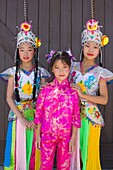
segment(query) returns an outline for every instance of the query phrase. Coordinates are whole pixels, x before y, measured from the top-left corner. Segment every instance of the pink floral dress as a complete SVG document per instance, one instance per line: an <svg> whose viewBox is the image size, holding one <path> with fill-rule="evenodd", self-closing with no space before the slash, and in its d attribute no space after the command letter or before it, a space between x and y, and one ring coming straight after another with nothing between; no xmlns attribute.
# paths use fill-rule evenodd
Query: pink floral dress
<svg viewBox="0 0 113 170"><path fill-rule="evenodd" d="M70 166L70 160L71 156L69 153L69 143L71 136L72 125L73 125L77 128L79 128L81 124L80 117L79 100L78 93L74 90L71 88L70 84L67 79L65 80L60 84L58 82L56 78L52 83L48 84L45 88L44 87L38 97L36 108L36 112L35 121L36 125L41 123L41 169L52 169L55 149L57 146L57 167L58 169L62 169L69 170Z"/></svg>

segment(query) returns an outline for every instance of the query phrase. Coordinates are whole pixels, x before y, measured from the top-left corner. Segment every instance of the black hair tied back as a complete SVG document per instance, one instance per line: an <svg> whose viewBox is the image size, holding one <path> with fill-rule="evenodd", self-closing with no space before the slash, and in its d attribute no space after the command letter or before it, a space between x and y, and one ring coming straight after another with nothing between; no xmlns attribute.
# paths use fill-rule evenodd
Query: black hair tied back
<svg viewBox="0 0 113 170"><path fill-rule="evenodd" d="M16 66L15 79L15 98L18 103L20 100L18 86L18 74L19 60L19 52L17 48L16 59Z"/></svg>
<svg viewBox="0 0 113 170"><path fill-rule="evenodd" d="M38 71L38 47L36 50L36 53L34 57L35 61L35 65L34 74L34 80L33 93L33 101L35 101L36 89L36 83ZM39 77L41 77L40 74L40 69L39 72Z"/></svg>

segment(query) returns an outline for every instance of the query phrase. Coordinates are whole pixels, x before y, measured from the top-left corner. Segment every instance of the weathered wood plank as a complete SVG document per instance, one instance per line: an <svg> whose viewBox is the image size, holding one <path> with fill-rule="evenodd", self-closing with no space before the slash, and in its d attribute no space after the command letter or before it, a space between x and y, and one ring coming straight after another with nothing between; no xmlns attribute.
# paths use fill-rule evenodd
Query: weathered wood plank
<svg viewBox="0 0 113 170"><path fill-rule="evenodd" d="M83 29L82 20L83 19L82 16L82 10L79 9L82 9L82 0L72 0L72 52L74 56L75 56L78 61L79 61L80 52L81 46L81 33Z"/></svg>
<svg viewBox="0 0 113 170"><path fill-rule="evenodd" d="M33 32L42 40L42 45L39 50L40 52L40 61L42 66L48 69L48 66L46 62L45 55L51 49L62 50L66 50L70 47L73 53L79 61L79 56L81 45L80 46L81 39L80 35L87 20L91 19L91 5L89 0L32 0L27 0L28 10L28 21L32 21L33 28ZM15 37L18 32L15 26L19 24L24 21L23 0L14 0L16 1L10 0L11 1L5 0L1 0L0 7L0 60L1 58L0 67L0 71L1 71L10 66L14 64L13 60L16 42ZM112 46L113 42L113 22L112 18L113 6L112 0L106 1L108 0L95 0L95 19L99 21L99 24L103 26L101 30L105 33L110 37L110 41L108 45L103 49L103 65L112 71L113 71L113 56L112 58L113 50ZM112 105L113 99L113 95L112 84L109 87L109 103L105 107L101 107L102 112L106 122L105 126L102 130L101 147L101 159L103 168L106 167L113 168L113 149L112 151L113 145L113 113L112 115L113 109ZM0 110L2 110L1 115L2 119L0 119L0 147L2 147L2 143L5 146L3 143L5 139L7 122L7 115L8 109L7 105L5 101L6 85L2 82L0 82L0 89L2 89L0 97ZM1 150L0 157L0 163L3 162L3 150Z"/></svg>
<svg viewBox="0 0 113 170"><path fill-rule="evenodd" d="M71 35L72 36L71 32L72 28L72 20L71 5L71 0L70 1L68 0L61 0L61 50L69 50L67 49L71 48L72 44L72 39Z"/></svg>
<svg viewBox="0 0 113 170"><path fill-rule="evenodd" d="M3 48L3 49L7 51L8 54L12 57L14 57L15 43L15 35L4 25L2 21L0 21L0 44Z"/></svg>
<svg viewBox="0 0 113 170"><path fill-rule="evenodd" d="M4 111L5 103L4 99L5 93L5 89L4 84L2 81L0 84L0 90L1 88L0 95L0 118L1 116L0 123L0 164L4 163L3 162L4 156L5 138L5 121L6 123L5 119L5 115ZM4 25L6 21L6 10L7 12L6 8L3 7L6 7L6 0L2 0L0 4L0 20L2 23ZM4 50L0 44L0 72L4 70L5 66L5 63L6 55L5 48ZM0 31L1 34L4 34L4 29L3 32ZM1 37L0 35L0 40L2 43ZM4 39L3 40L4 42Z"/></svg>
<svg viewBox="0 0 113 170"><path fill-rule="evenodd" d="M50 10L51 8L50 13L50 37L49 50L54 49L52 50L56 49L54 50L60 50L60 42L61 44L60 40L61 36L60 38L61 23L60 14L61 11L60 6L61 8L60 3L60 1L56 0L52 1L54 0L50 0Z"/></svg>
<svg viewBox="0 0 113 170"><path fill-rule="evenodd" d="M47 54L49 49L49 20L50 16L49 15L50 7L49 0L39 0L39 36L42 42L42 44L40 48L39 49L39 59L41 66L45 67L46 69L47 67L47 63L45 58L45 54Z"/></svg>

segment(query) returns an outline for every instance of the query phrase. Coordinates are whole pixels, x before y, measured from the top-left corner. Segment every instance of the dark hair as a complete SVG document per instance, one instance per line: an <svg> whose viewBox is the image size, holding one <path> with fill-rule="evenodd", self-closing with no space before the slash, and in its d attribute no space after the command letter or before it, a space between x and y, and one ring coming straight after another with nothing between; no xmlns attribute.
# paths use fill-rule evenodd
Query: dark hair
<svg viewBox="0 0 113 170"><path fill-rule="evenodd" d="M80 62L82 62L84 58L83 49L82 47L80 54Z"/></svg>
<svg viewBox="0 0 113 170"><path fill-rule="evenodd" d="M16 57L16 66L15 79L15 98L18 103L20 100L19 92L18 87L18 75L19 61L20 57L19 56L19 50L17 48Z"/></svg>
<svg viewBox="0 0 113 170"><path fill-rule="evenodd" d="M70 57L68 53L64 51L62 52L59 51L54 53L50 62L50 65L51 69L52 69L55 62L59 60L63 61L62 62L62 63L66 63L70 68L71 64L71 60Z"/></svg>
<svg viewBox="0 0 113 170"><path fill-rule="evenodd" d="M100 48L99 53L99 66L103 67L102 66L102 59L101 61L102 57L102 53Z"/></svg>
<svg viewBox="0 0 113 170"><path fill-rule="evenodd" d="M18 77L19 63L20 58L19 53L19 49L17 49L16 56L16 65L15 80L15 98L18 103L20 100L19 92L18 87ZM32 97L33 101L35 101L36 87L36 82L38 71L38 49L33 49L37 51L36 52L34 56L35 62L34 77L33 92L33 99ZM40 69L39 72L39 76L41 79L40 73Z"/></svg>
<svg viewBox="0 0 113 170"><path fill-rule="evenodd" d="M39 71L39 77L41 80L41 72L38 68L38 49L37 47L36 52L34 57L35 61L35 65L34 74L34 79L33 92L33 101L35 101L36 89L36 83L38 71Z"/></svg>

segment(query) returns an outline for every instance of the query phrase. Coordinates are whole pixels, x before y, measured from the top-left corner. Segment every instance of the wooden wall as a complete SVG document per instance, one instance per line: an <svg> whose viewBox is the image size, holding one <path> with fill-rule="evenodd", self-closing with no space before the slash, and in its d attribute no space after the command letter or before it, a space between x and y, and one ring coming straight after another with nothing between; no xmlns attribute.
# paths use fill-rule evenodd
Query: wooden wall
<svg viewBox="0 0 113 170"><path fill-rule="evenodd" d="M28 12L28 21L32 21L33 31L36 35L40 37L42 44L39 51L40 51L39 58L40 56L40 65L48 69L48 65L47 64L44 56L52 49L61 50L66 50L70 48L78 61L81 47L80 42L80 35L87 20L91 18L90 0L27 0ZM7 68L14 65L13 58L14 58L15 44L16 42L15 37L18 31L15 27L20 25L20 23L24 21L23 4L23 0L0 0L0 73ZM113 0L95 0L95 19L103 26L102 31L106 33L110 37L110 41L108 46L103 49L103 65L110 70L113 71ZM113 89L113 85L109 85L109 102L105 107L101 107L106 124L102 130L101 147L101 159L103 168L113 168ZM3 159L5 142L7 126L7 121L8 107L5 100L6 90L6 84L0 81L0 164L3 164Z"/></svg>

